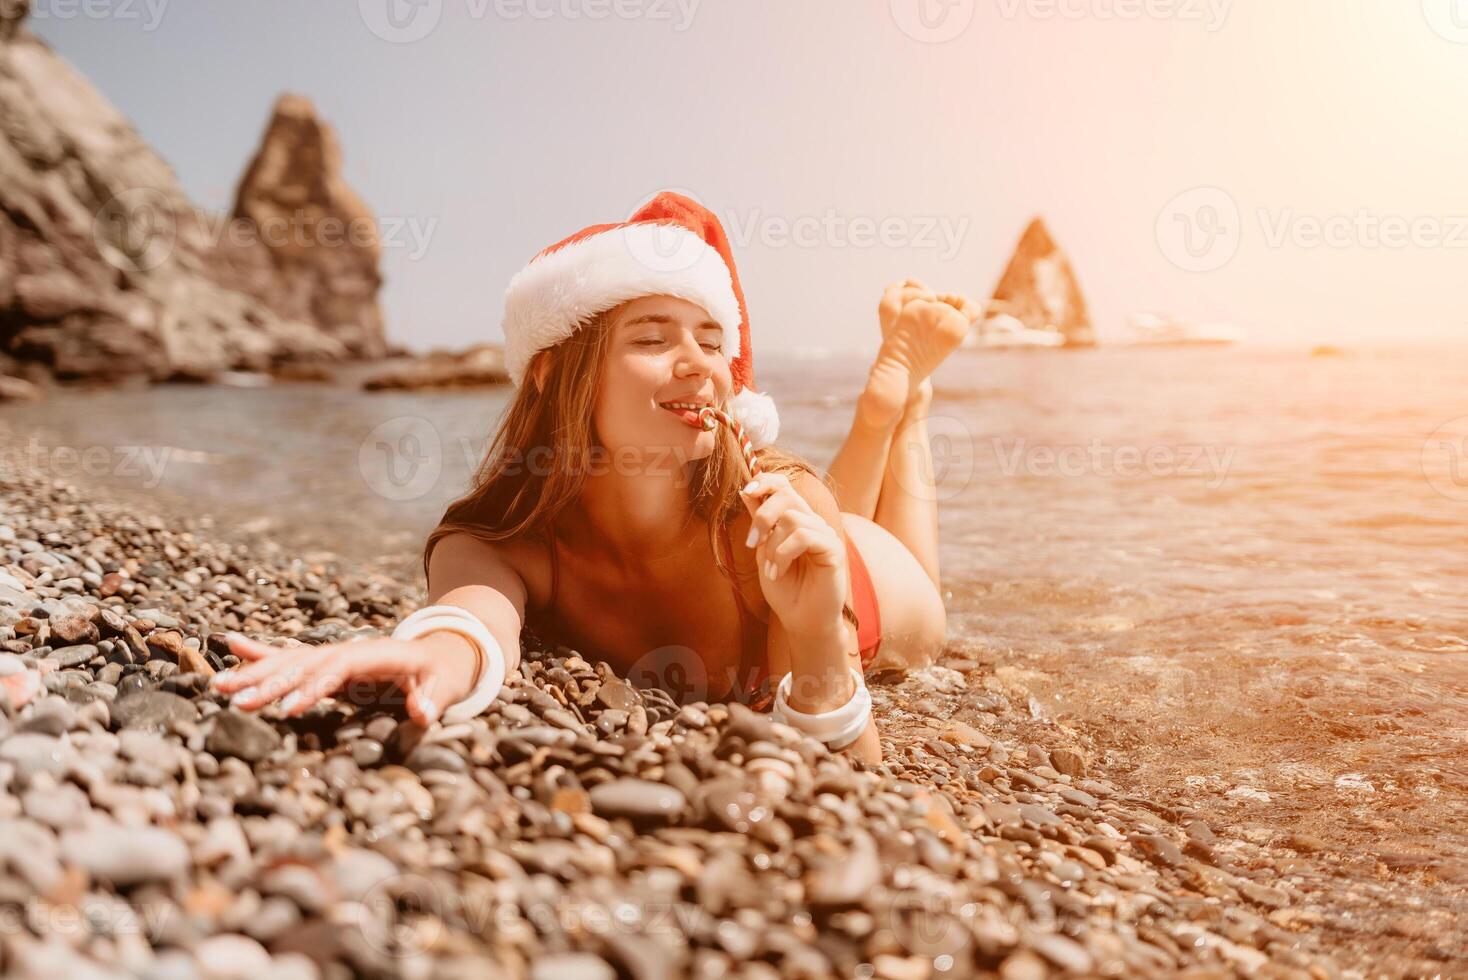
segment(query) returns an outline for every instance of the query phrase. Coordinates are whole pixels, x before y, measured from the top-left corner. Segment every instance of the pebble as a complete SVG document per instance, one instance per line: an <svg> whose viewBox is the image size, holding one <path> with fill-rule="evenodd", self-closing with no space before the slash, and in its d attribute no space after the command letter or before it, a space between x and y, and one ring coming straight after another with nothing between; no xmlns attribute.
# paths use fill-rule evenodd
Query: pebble
<svg viewBox="0 0 1468 980"><path fill-rule="evenodd" d="M112 705L111 713L114 721L122 727L164 732L179 724L196 720L199 712L191 701L172 693L155 690L142 690L119 697Z"/></svg>
<svg viewBox="0 0 1468 980"><path fill-rule="evenodd" d="M532 980L616 980L617 971L601 957L588 953L562 953L541 957L532 964L530 974Z"/></svg>
<svg viewBox="0 0 1468 980"><path fill-rule="evenodd" d="M183 875L191 865L188 848L178 836L159 827L128 827L114 824L66 831L61 836L60 847L63 858L94 877L122 887L153 881L166 881Z"/></svg>
<svg viewBox="0 0 1468 980"><path fill-rule="evenodd" d="M9 736L0 741L0 761L10 762L22 777L28 779L40 773L47 773L56 777L64 776L71 768L76 755L74 749L56 735L33 732L20 732Z"/></svg>
<svg viewBox="0 0 1468 980"><path fill-rule="evenodd" d="M635 821L668 822L678 819L687 808L687 801L682 792L665 784L639 779L623 778L604 783L591 789L589 798L593 813L608 819L625 817Z"/></svg>
<svg viewBox="0 0 1468 980"><path fill-rule="evenodd" d="M217 756L233 756L249 762L256 762L265 758L281 745L281 736L275 727L257 715L226 708L214 716L213 723L206 737L205 748Z"/></svg>

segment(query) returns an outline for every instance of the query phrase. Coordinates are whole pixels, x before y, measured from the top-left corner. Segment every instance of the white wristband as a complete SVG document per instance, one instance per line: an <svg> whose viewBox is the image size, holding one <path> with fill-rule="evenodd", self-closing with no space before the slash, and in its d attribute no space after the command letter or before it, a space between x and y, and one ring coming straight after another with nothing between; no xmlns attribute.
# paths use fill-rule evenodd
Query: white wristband
<svg viewBox="0 0 1468 980"><path fill-rule="evenodd" d="M791 726L835 749L842 748L851 743L865 731L871 712L871 698L861 673L854 668L849 668L855 684L855 691L847 703L841 707L825 713L803 713L790 708L788 702L793 673L786 673L777 687L772 714L776 720Z"/></svg>
<svg viewBox="0 0 1468 980"><path fill-rule="evenodd" d="M494 636L478 617L459 606L441 604L424 607L404 618L391 634L394 639L413 640L433 630L451 630L468 638L475 647L478 657L477 679L474 687L466 697L443 711L440 720L445 724L455 724L478 716L495 700L506 678L506 663L502 648Z"/></svg>

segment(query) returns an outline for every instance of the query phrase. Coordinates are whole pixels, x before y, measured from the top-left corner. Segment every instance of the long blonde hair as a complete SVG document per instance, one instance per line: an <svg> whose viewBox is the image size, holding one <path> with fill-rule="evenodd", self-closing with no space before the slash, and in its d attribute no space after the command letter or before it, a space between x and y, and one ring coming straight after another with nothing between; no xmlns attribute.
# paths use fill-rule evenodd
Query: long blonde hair
<svg viewBox="0 0 1468 980"><path fill-rule="evenodd" d="M536 534L549 534L556 517L579 498L586 476L584 464L595 449L592 428L593 411L603 380L604 357L612 331L613 309L591 316L568 339L537 353L474 477L472 489L449 506L424 545L423 565L426 578L433 547L446 535L460 531L491 543ZM721 572L732 579L732 570L719 559L716 538L745 506L738 493L744 481L740 447L726 427L720 425L712 454L692 462L691 503L694 513L708 523L710 544ZM755 451L763 470L780 473L806 471L830 486L829 478L803 459L772 445ZM543 388L538 391L533 380L541 358L547 359ZM525 466L536 453L543 462ZM849 602L843 612L854 621Z"/></svg>

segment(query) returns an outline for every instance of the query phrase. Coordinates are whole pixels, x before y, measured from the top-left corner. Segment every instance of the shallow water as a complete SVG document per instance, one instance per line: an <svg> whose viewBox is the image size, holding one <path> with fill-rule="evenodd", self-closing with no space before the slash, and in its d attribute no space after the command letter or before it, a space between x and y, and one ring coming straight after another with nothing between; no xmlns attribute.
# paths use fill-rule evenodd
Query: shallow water
<svg viewBox="0 0 1468 980"><path fill-rule="evenodd" d="M1224 810L1230 820L1307 828L1345 844L1431 852L1438 880L1468 883L1468 594L1468 350L1362 353L1334 357L1242 348L1029 353L959 352L938 372L932 421L945 583L956 652L992 665L995 682L1028 691L1036 718L1082 734L1111 768L1175 790L1180 800ZM399 574L417 574L421 541L447 504L464 489L509 391L366 394L346 384L292 384L260 389L185 386L80 393L0 410L10 455L4 460L192 513L210 513L225 534L234 524L266 529L294 548L327 550ZM782 444L825 466L844 434L866 362L847 355L821 360L763 359L759 378L782 407Z"/></svg>

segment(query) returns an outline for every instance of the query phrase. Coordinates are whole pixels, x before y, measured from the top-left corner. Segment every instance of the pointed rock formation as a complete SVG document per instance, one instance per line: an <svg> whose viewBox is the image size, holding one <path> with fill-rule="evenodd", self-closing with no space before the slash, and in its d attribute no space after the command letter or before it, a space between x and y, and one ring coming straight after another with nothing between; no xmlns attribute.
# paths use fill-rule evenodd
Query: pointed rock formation
<svg viewBox="0 0 1468 980"><path fill-rule="evenodd" d="M1030 329L1054 331L1063 335L1067 346L1095 344L1095 338L1084 298L1070 263L1054 241L1042 218L1037 217L1027 227L995 291L987 310L987 316L1007 314L1016 318Z"/></svg>
<svg viewBox="0 0 1468 980"><path fill-rule="evenodd" d="M258 291L283 315L313 322L358 357L379 358L386 353L382 314L378 305L380 249L375 218L342 178L341 154L334 131L319 119L310 100L289 93L278 100L260 146L238 186L232 218L248 225L271 257L276 282L262 282Z"/></svg>
<svg viewBox="0 0 1468 980"><path fill-rule="evenodd" d="M191 205L167 164L143 142L125 118L82 76L25 28L28 0L0 2L0 373L32 380L208 379L230 369L267 370L285 363L341 360L376 349L365 341L354 348L280 298L286 292L271 255L264 247L221 246L223 219L212 219ZM313 313L332 304L307 302ZM324 317L334 327L343 317Z"/></svg>

